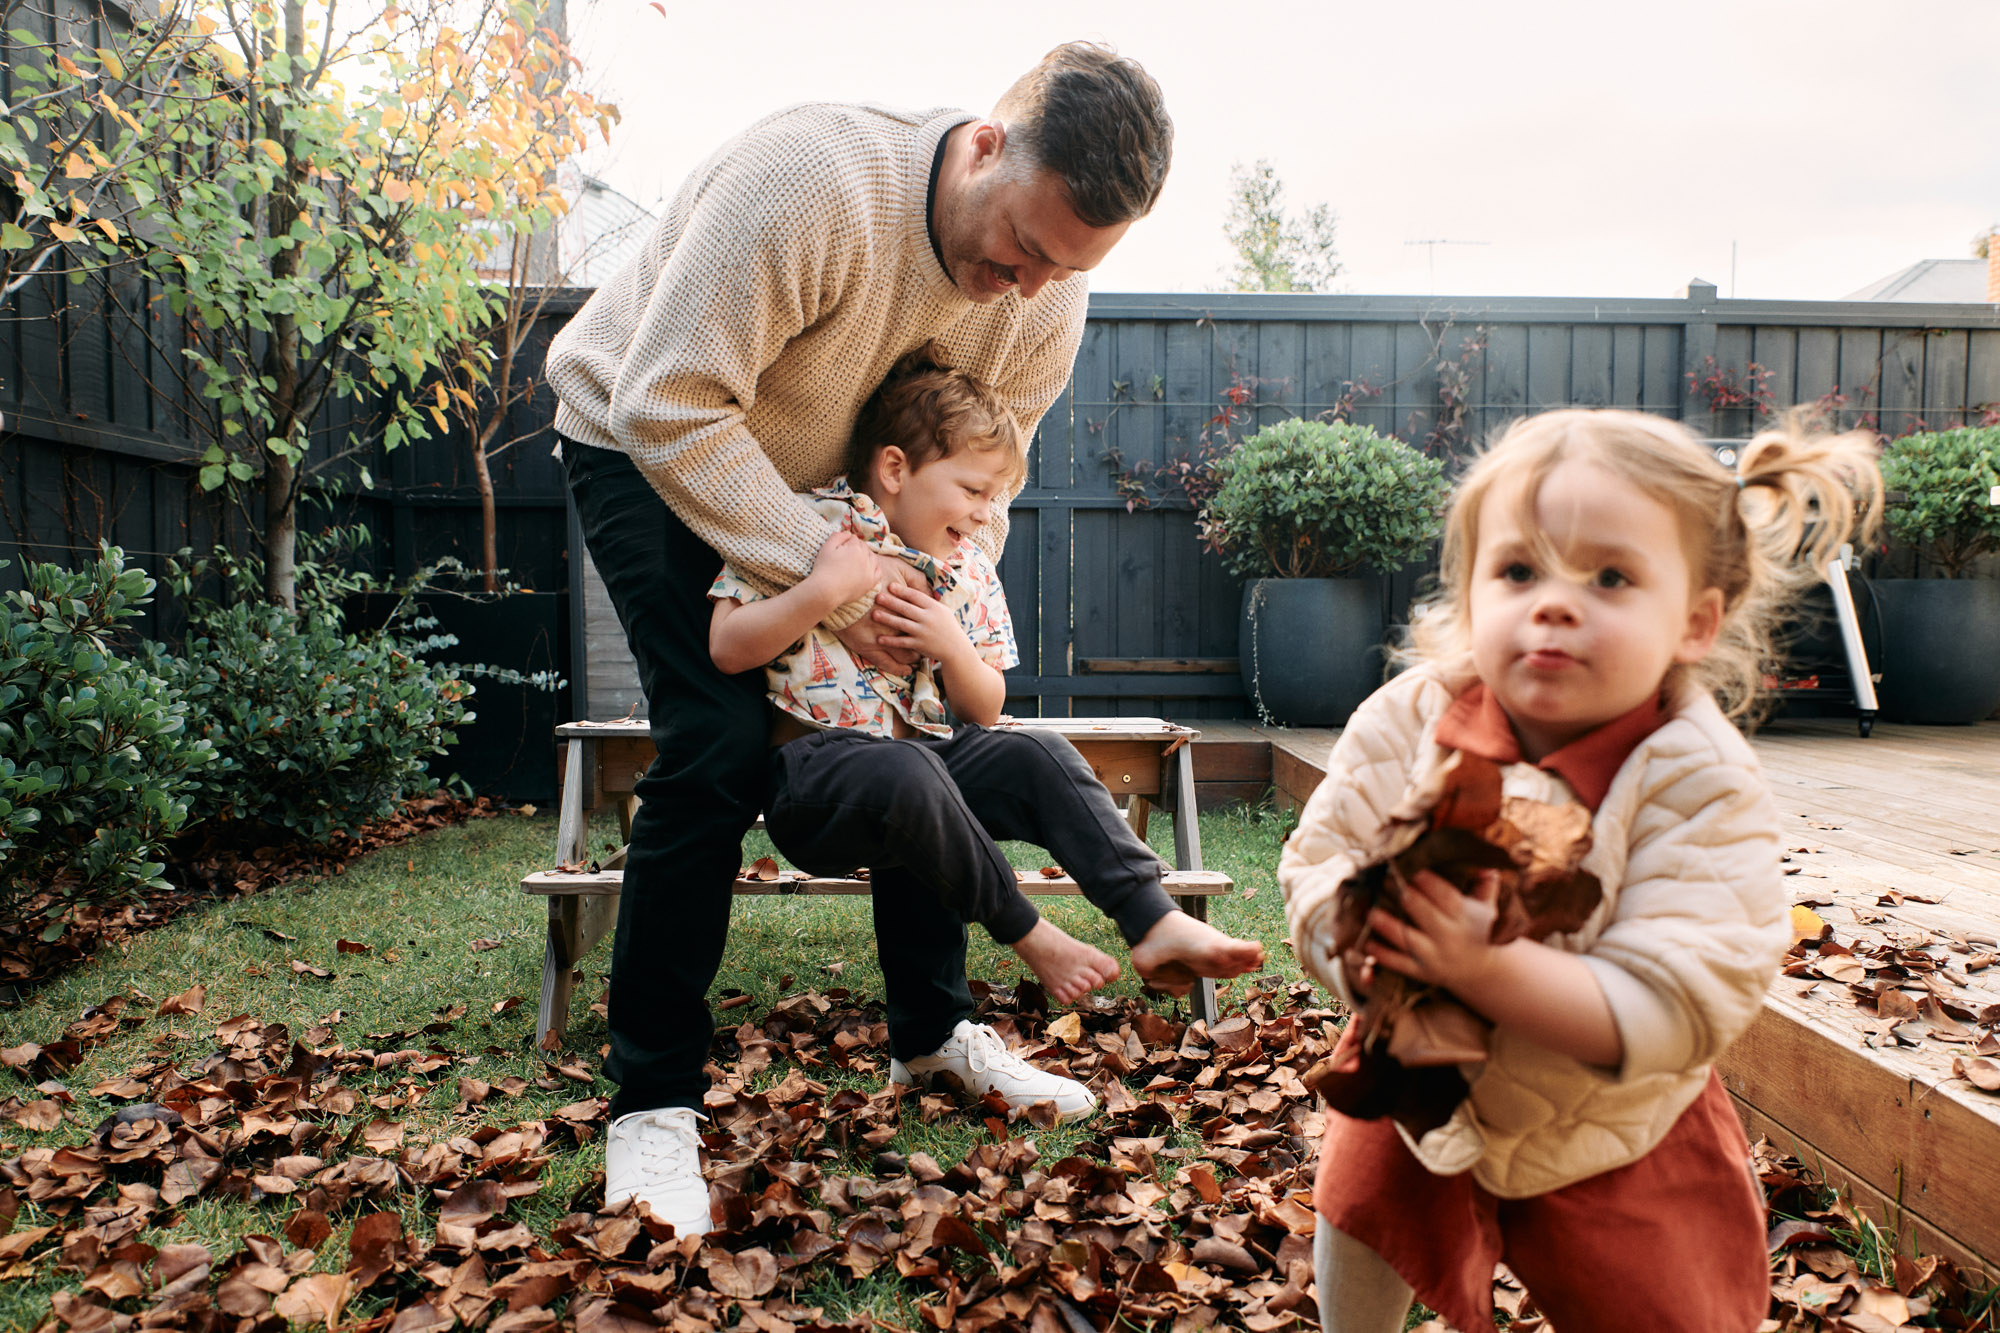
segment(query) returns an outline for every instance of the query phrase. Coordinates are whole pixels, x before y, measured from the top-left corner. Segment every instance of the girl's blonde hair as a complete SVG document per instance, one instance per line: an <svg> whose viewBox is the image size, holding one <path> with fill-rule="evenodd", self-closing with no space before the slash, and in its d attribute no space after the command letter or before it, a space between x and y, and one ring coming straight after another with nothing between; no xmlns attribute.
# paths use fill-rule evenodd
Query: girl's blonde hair
<svg viewBox="0 0 2000 1333"><path fill-rule="evenodd" d="M1496 484L1519 482L1517 518L1540 548L1536 557L1555 569L1567 566L1533 520L1540 485L1560 462L1586 460L1629 482L1676 515L1694 590L1720 589L1725 613L1714 649L1701 661L1668 674L1684 672L1712 692L1730 718L1754 717L1764 672L1774 657L1771 634L1789 601L1820 578L1842 542L1866 540L1879 520L1882 490L1872 433L1820 434L1797 412L1747 443L1733 475L1688 428L1662 417L1622 410L1565 409L1518 420L1466 471L1455 492L1447 519L1437 591L1414 609L1408 644L1397 655L1404 663L1435 662L1468 670L1471 662L1470 595L1481 505Z"/></svg>

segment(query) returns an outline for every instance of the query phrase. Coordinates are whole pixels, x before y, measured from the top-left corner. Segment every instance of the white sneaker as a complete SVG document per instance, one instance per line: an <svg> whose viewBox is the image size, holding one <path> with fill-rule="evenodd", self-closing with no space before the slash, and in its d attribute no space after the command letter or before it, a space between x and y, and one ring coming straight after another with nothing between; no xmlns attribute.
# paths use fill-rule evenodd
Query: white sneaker
<svg viewBox="0 0 2000 1333"><path fill-rule="evenodd" d="M607 1138L605 1199L608 1208L634 1196L649 1206L657 1217L674 1225L677 1235L706 1234L711 1226L709 1192L700 1167L702 1145L697 1128L699 1114L689 1108L667 1108L623 1115L611 1124Z"/></svg>
<svg viewBox="0 0 2000 1333"><path fill-rule="evenodd" d="M950 1075L974 1098L996 1090L1011 1108L1024 1109L1039 1101L1052 1102L1060 1120L1086 1116L1097 1108L1097 1098L1083 1083L1042 1070L1012 1053L992 1027L960 1020L949 1041L932 1053L906 1062L892 1058L890 1076L895 1083L921 1088L940 1075Z"/></svg>

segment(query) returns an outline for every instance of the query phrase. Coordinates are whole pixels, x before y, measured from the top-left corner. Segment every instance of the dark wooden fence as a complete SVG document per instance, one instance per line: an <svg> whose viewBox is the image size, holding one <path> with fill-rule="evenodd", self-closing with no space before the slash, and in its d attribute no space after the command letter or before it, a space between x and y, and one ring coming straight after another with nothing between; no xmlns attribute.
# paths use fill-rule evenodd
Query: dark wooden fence
<svg viewBox="0 0 2000 1333"><path fill-rule="evenodd" d="M1197 453L1240 397L1238 433L1286 416L1337 412L1423 447L1459 451L1524 413L1566 405L1627 407L1676 417L1707 437L1738 438L1755 423L1751 409L1716 412L1698 382L1713 369L1745 385L1755 366L1771 404L1822 401L1848 424L1865 421L1890 434L1978 421L2000 403L2000 307L1722 301L1703 283L1682 299L1624 301L1247 295L1096 295L1071 386L1042 425L1029 487L1016 502L1004 569L1025 657L1010 708L1058 714L1164 712L1178 718L1243 716L1245 703L1235 665L1241 585L1199 548L1185 507L1127 513L1108 454L1129 470ZM1420 569L1388 580L1384 592L1392 618L1402 617Z"/></svg>
<svg viewBox="0 0 2000 1333"><path fill-rule="evenodd" d="M1747 410L1718 414L1688 374L1765 372L1772 403L1825 401L1849 422L1866 419L1890 434L1977 420L2000 400L2000 306L1720 301L1699 285L1684 299L1634 301L1230 295L1096 295L1073 382L1043 422L1003 565L1025 662L1011 678L1015 713L1163 713L1184 718L1244 716L1246 708L1235 666L1240 585L1196 544L1190 511L1169 503L1129 513L1113 466L1161 465L1201 448L1226 403L1240 413L1236 435L1283 416L1339 412L1430 449L1461 449L1523 413L1567 404L1632 407L1679 418L1706 436L1741 436L1755 420ZM22 302L1 325L0 556L77 561L103 536L145 562L181 546L243 540L243 525L192 481L201 442L170 430L113 329L78 317L60 293ZM577 717L624 711L613 632L585 624L587 596L566 515L559 471L541 439L514 447L498 467L502 559L519 582L546 589L576 585L572 708ZM448 436L372 458L376 489L310 512L367 521L379 537L371 558L382 573L406 572L445 553L470 561L478 550L479 514L464 440ZM545 390L515 413L516 434L540 430L554 408ZM545 338L577 308L580 294L564 294L547 306L537 333ZM1383 593L1399 615L1418 571L1405 571ZM366 420L323 422L327 450ZM18 586L19 567L0 571L0 587Z"/></svg>

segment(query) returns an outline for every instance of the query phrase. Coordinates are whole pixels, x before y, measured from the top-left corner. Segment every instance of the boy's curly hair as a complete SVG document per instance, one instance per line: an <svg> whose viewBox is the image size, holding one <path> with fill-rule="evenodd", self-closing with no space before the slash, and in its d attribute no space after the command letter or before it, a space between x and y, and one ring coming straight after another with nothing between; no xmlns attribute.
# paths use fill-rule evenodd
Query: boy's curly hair
<svg viewBox="0 0 2000 1333"><path fill-rule="evenodd" d="M1013 413L993 387L962 370L944 366L934 345L927 344L900 359L862 407L852 435L845 472L857 480L871 475L874 459L881 449L893 445L903 450L913 469L966 449L981 452L1004 449L1010 462L1003 482L1011 492L1025 475L1027 442Z"/></svg>

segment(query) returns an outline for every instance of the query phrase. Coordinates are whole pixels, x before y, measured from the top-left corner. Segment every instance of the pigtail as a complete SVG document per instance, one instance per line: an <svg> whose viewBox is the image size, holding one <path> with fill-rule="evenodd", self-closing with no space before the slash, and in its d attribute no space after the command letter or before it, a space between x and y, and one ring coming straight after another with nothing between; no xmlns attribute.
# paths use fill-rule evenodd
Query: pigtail
<svg viewBox="0 0 2000 1333"><path fill-rule="evenodd" d="M1882 485L1875 461L1879 446L1870 432L1834 434L1814 430L1807 415L1793 411L1776 426L1758 434L1744 448L1711 545L1709 583L1725 593L1725 621L1715 649L1695 670L1713 689L1726 715L1753 720L1760 706L1762 678L1779 656L1773 632L1802 592L1825 578L1828 566L1844 543L1866 543L1881 519Z"/></svg>
<svg viewBox="0 0 2000 1333"><path fill-rule="evenodd" d="M1760 433L1744 448L1738 467L1739 515L1753 539L1778 565L1802 565L1816 578L1844 543L1869 540L1881 516L1882 485L1875 458L1879 450L1874 434L1860 431L1837 434L1813 432L1806 416L1792 412L1777 427Z"/></svg>

